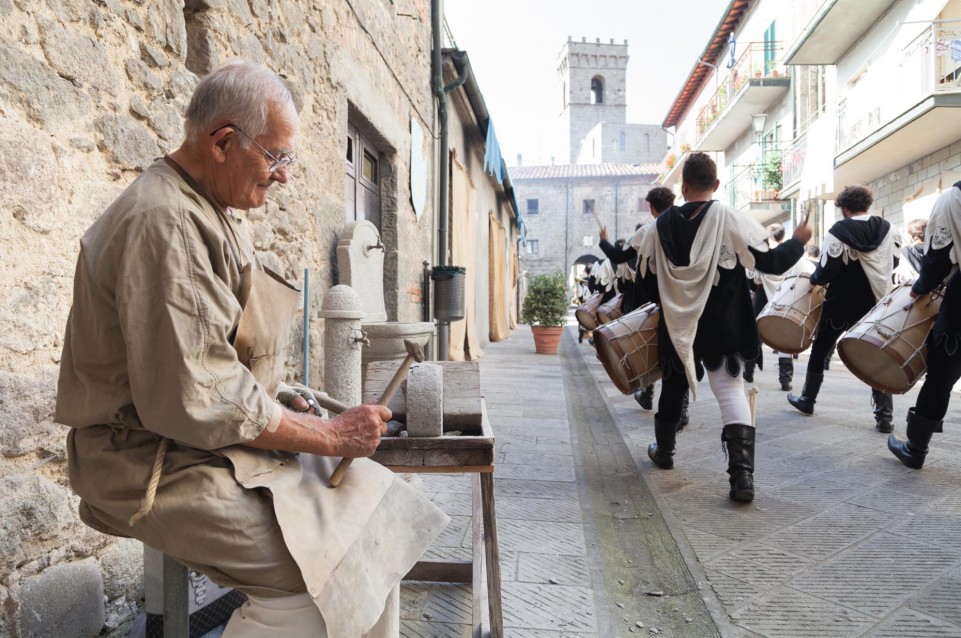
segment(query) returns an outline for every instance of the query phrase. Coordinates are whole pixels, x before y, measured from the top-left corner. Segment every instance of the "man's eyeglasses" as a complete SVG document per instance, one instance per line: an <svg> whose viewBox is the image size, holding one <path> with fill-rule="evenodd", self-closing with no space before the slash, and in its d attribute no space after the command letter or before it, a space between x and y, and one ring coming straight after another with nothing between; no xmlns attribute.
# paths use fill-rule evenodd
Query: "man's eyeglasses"
<svg viewBox="0 0 961 638"><path fill-rule="evenodd" d="M252 137L244 132L239 126L229 123L219 127L210 133L211 137L219 131L228 127L232 128L243 135L255 145L272 162L268 169L270 173L273 173L287 167L296 161L295 157L291 154L287 154L277 157L260 144Z"/></svg>

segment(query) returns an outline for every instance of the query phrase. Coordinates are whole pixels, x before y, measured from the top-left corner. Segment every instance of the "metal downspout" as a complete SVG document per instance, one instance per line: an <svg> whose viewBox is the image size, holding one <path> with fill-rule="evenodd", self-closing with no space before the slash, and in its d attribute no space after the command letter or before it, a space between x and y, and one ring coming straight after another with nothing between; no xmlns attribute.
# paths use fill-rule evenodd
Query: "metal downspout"
<svg viewBox="0 0 961 638"><path fill-rule="evenodd" d="M463 84L467 77L466 71L447 87L443 83L443 71L442 52L443 0L431 0L432 22L432 91L438 101L439 139L438 178L438 243L438 266L448 266L449 173L450 169L449 154L447 96L447 92ZM436 359L442 361L447 360L449 351L449 322L438 322L438 333Z"/></svg>
<svg viewBox="0 0 961 638"><path fill-rule="evenodd" d="M569 271L571 263L569 256L570 242L569 242L570 208L570 182L565 180L565 250L564 254L565 264L565 270Z"/></svg>
<svg viewBox="0 0 961 638"><path fill-rule="evenodd" d="M442 266L448 265L448 205L449 183L449 152L447 122L447 104L446 95L443 90L442 51L442 38L443 4L442 0L431 0L432 20L432 90L438 101L439 139L438 178L438 236L437 265ZM438 322L437 351L435 355L437 360L447 360L449 349L449 322Z"/></svg>

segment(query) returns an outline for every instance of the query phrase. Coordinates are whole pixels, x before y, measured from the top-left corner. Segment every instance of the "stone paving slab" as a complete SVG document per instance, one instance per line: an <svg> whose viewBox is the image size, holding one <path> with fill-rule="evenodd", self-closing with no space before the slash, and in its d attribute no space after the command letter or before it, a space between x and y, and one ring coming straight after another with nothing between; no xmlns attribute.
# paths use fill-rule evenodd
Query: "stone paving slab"
<svg viewBox="0 0 961 638"><path fill-rule="evenodd" d="M572 414L570 377L563 356L535 355L529 328L515 330L508 340L489 345L481 362L481 386L495 438L495 486L505 632L511 638L627 637L659 626L664 635L691 638L718 635L701 598L705 593L688 576L679 557L663 575L670 588L651 576L654 561L664 561L663 549L641 549L652 541L674 549L674 542L664 527L657 533L652 526L660 519L655 507L636 495L646 489L611 420L615 446L582 442L578 439L591 424ZM471 586L433 583L403 583L401 636L454 638L471 635ZM452 516L452 523L426 553L427 558L450 560L470 559L470 477L455 475L420 475L427 495ZM645 597L643 588L668 590L664 597ZM603 539L624 537L633 539L627 548ZM593 383L586 371L588 400L596 402ZM640 527L651 528L643 536L630 531ZM598 492L599 487L614 490L613 495ZM585 466L585 454L590 456L590 466Z"/></svg>
<svg viewBox="0 0 961 638"><path fill-rule="evenodd" d="M580 350L643 475L677 532L681 545L689 548L692 574L702 570L720 605L714 614L724 635L778 637L961 636L961 438L961 399L954 394L942 434L936 434L924 469L918 472L902 465L886 450L885 436L874 429L869 389L835 360L828 373L813 416L807 417L790 408L778 386L776 369L758 372L756 501L742 506L728 501L717 405L706 382L699 384L699 400L690 404L691 423L679 435L674 471L659 470L646 459L646 445L653 440L653 412L641 410L631 397L616 393L591 348L585 344ZM917 388L895 399L895 432L904 437L904 415L917 396ZM795 362L795 389L803 385L805 355Z"/></svg>
<svg viewBox="0 0 961 638"><path fill-rule="evenodd" d="M559 357L535 355L527 327L520 327L507 340L489 346L481 362L482 388L497 441L495 481L507 637L538 638L650 635L649 628L659 626L659 635L745 638L820 637L961 637L961 402L955 397L942 434L936 435L924 470L906 468L887 453L884 436L874 429L869 390L835 359L813 417L803 416L788 406L777 384L776 365L757 373L758 407L757 499L749 505L729 501L717 406L705 382L691 408L691 422L679 436L675 470L659 471L646 458L646 446L653 438L653 415L614 389L588 344L576 345L576 332L569 327ZM402 590L402 636L470 637L470 586L406 582ZM425 491L456 519L427 556L469 559L470 480L467 476L423 475ZM684 566L667 568L657 553L645 548L652 522L660 520L672 536ZM642 592L680 569L693 585L670 584L671 597L648 599ZM695 599L710 619L686 626L676 609ZM895 397L895 430L903 436L903 416L918 391ZM806 357L796 360L795 388L802 387ZM650 490L649 502L629 491L635 486ZM617 439L606 435L609 422Z"/></svg>

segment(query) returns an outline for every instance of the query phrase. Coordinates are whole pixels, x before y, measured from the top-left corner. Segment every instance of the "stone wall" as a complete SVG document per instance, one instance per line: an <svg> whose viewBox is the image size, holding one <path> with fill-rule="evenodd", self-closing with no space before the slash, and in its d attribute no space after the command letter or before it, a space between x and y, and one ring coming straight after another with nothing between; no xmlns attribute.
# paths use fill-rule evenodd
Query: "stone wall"
<svg viewBox="0 0 961 638"><path fill-rule="evenodd" d="M874 211L880 214L883 208L885 218L900 231L904 233L904 224L908 220L904 210L906 201L922 189L930 197L926 201L932 204L934 189L939 177L942 177L942 188L946 189L961 178L961 140L941 149L868 184L875 195ZM929 215L930 209L916 211L925 217Z"/></svg>
<svg viewBox="0 0 961 638"><path fill-rule="evenodd" d="M311 269L312 343L322 345L323 321L317 318L322 294L335 281L334 246L344 219L344 143L350 111L361 114L387 142L383 233L387 250L386 287L391 318L419 321L421 262L431 257L431 208L416 222L409 199L410 119L425 131L425 156L432 158L433 105L430 90L430 17L428 0L393 3L373 0L0 0L0 210L5 217L0 225L0 604L0 635L123 635L142 605L142 553L138 542L108 537L86 528L76 517L77 501L65 479L65 428L52 422L57 372L79 238L100 213L153 159L179 146L182 134L181 116L199 76L234 56L263 62L286 78L301 114L301 135L289 185L273 192L266 207L249 213L256 245L267 264L297 283ZM311 356L312 381L322 380L322 350L315 344ZM301 353L297 344L290 353L291 374L297 374Z"/></svg>
<svg viewBox="0 0 961 638"><path fill-rule="evenodd" d="M558 271L566 274L575 260L582 255L591 254L603 258L603 253L598 245L598 226L594 216L583 212L584 199L593 199L596 212L608 229L612 243L618 238L629 238L633 233L636 224L652 220L645 198L653 183L654 175L619 179L609 178L534 179L514 179L515 192L526 224L526 241L538 241L538 254L529 254L523 246L520 257L521 269L532 274L539 274ZM537 199L539 212L533 215L528 212L528 199ZM589 238L590 244L585 246L585 238Z"/></svg>

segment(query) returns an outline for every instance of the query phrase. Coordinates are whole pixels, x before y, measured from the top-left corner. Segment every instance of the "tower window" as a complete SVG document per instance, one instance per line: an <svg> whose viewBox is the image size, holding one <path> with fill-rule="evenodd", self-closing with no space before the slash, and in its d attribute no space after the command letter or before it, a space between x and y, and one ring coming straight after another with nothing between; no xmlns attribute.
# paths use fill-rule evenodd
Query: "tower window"
<svg viewBox="0 0 961 638"><path fill-rule="evenodd" d="M539 214L539 199L527 199L527 214L532 215Z"/></svg>
<svg viewBox="0 0 961 638"><path fill-rule="evenodd" d="M583 199L583 210L584 214L593 214L595 211L595 199Z"/></svg>
<svg viewBox="0 0 961 638"><path fill-rule="evenodd" d="M618 140L617 145L618 143L618 151L624 152L626 148L626 135L623 131L619 133Z"/></svg>
<svg viewBox="0 0 961 638"><path fill-rule="evenodd" d="M603 94L604 90L603 83L603 78L599 76L595 76L591 81L591 104L603 104Z"/></svg>

